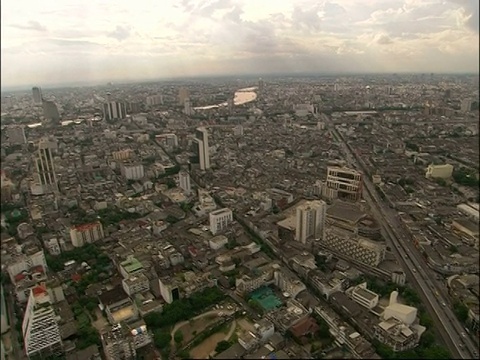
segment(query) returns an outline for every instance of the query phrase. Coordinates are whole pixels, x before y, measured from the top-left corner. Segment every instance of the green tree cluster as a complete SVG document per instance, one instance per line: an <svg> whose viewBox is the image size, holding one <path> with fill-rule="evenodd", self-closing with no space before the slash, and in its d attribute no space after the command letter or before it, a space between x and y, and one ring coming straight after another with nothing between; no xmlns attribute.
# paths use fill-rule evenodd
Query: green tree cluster
<svg viewBox="0 0 480 360"><path fill-rule="evenodd" d="M214 287L210 288L207 288L200 292L194 294L189 298L180 299L164 306L162 314L155 312L146 315L144 319L148 327L159 329L174 325L178 322L192 318L206 308L223 300L225 296L218 287Z"/></svg>
<svg viewBox="0 0 480 360"><path fill-rule="evenodd" d="M229 341L223 340L219 342L218 342L215 348L215 352L218 353L220 353L226 350L232 346L232 345Z"/></svg>
<svg viewBox="0 0 480 360"><path fill-rule="evenodd" d="M476 171L472 169L468 169L464 167L462 167L454 171L452 175L454 180L457 184L478 189L478 188L480 184L479 180L477 179L477 175L478 175Z"/></svg>

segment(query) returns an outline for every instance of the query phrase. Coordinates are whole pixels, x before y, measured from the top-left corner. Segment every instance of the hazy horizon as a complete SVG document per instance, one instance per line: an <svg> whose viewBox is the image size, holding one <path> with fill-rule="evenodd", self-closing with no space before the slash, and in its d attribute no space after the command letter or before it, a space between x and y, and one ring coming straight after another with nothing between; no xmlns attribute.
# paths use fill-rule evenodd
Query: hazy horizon
<svg viewBox="0 0 480 360"><path fill-rule="evenodd" d="M167 0L161 2L141 0L135 2L123 1L108 3L93 0L87 3L69 0L56 3L51 0L41 2L9 0L2 2L1 42L1 91L27 89L33 86L58 87L74 84L95 84L140 82L211 77L230 77L307 74L314 75L404 73L441 73L450 74L479 73L479 2L471 0L342 0L336 1L254 0L185 0L181 1Z"/></svg>

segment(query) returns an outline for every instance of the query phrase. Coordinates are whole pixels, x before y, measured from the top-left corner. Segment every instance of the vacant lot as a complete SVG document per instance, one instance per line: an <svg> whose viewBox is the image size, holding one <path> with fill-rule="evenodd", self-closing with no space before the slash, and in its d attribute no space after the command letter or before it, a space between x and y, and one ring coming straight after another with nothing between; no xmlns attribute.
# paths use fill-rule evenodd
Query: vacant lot
<svg viewBox="0 0 480 360"><path fill-rule="evenodd" d="M212 335L206 339L201 343L195 347L190 350L190 356L195 359L208 359L210 354L214 352L215 348L220 341L230 338L236 326L236 322L234 320L229 326L222 331L216 333Z"/></svg>
<svg viewBox="0 0 480 360"><path fill-rule="evenodd" d="M96 317L97 315L97 320L92 323L93 327L94 327L99 331L100 331L106 327L108 326L108 320L106 319L105 318L100 310L101 309L96 308L95 311Z"/></svg>
<svg viewBox="0 0 480 360"><path fill-rule="evenodd" d="M203 331L211 324L219 318L215 315L209 315L204 317L196 319L187 323L180 327L177 331L181 331L183 335L183 344L188 344L195 336Z"/></svg>

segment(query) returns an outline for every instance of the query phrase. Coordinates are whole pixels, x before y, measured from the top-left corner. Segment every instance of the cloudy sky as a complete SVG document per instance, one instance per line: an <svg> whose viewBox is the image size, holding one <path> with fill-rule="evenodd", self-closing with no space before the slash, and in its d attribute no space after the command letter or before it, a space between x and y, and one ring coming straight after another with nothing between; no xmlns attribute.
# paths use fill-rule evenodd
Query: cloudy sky
<svg viewBox="0 0 480 360"><path fill-rule="evenodd" d="M479 52L479 0L473 0L183 0L90 0L86 1L70 0L1 0L1 87L59 84L82 81L96 82L210 75L227 75L309 72L328 73L353 72L478 72Z"/></svg>

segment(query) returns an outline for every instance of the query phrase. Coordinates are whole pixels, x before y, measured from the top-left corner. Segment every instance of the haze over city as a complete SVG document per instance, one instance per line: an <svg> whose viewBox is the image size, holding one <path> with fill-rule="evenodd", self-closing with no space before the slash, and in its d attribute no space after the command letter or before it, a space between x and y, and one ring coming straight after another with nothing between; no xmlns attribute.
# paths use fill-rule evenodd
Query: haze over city
<svg viewBox="0 0 480 360"><path fill-rule="evenodd" d="M104 1L48 1L3 1L1 31L2 88L25 87L40 84L44 86L74 83L96 83L110 81L152 80L166 78L220 75L256 75L274 73L347 73L420 72L453 73L478 72L479 52L478 1L394 0L335 1L251 0L175 1Z"/></svg>

